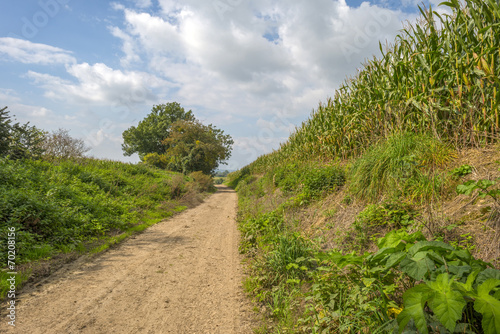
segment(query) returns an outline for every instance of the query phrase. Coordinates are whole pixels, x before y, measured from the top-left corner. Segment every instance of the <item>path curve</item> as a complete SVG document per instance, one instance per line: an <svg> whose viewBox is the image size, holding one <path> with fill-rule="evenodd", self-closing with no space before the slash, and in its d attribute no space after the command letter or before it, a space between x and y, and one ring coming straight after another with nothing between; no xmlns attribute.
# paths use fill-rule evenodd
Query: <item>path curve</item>
<svg viewBox="0 0 500 334"><path fill-rule="evenodd" d="M124 242L119 246L89 260L80 260L67 266L36 286L26 288L18 300L16 328L9 328L8 332L37 334L78 333L96 334L101 333L190 333L251 333L247 300L241 288L242 272L238 250L238 233L236 225L237 195L232 189L219 185L218 191L197 207L186 211L148 229L143 233Z"/></svg>

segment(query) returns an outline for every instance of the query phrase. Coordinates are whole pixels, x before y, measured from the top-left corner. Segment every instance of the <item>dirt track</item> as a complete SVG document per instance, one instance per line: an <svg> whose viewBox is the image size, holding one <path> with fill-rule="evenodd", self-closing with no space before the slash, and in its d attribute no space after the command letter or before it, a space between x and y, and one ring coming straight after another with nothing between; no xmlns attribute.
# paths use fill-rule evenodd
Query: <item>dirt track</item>
<svg viewBox="0 0 500 334"><path fill-rule="evenodd" d="M229 188L219 186L219 191L210 197L202 204L154 226L134 238L128 240L119 246L91 260L81 259L67 266L34 287L27 287L20 296L15 329L11 327L6 332L37 334L68 333L191 333L251 333L248 308L241 286L242 274L239 254L237 250L238 234L235 221L237 205L237 195ZM4 318L0 328L5 329L7 324Z"/></svg>

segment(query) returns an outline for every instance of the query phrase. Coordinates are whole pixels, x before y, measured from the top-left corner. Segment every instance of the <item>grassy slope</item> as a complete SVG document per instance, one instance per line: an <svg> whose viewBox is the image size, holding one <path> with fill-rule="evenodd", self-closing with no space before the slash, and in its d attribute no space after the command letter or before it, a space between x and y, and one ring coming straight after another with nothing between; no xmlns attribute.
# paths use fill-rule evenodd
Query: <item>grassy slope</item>
<svg viewBox="0 0 500 334"><path fill-rule="evenodd" d="M441 265L437 261L432 264L433 270L419 278L408 277L400 267L385 271L384 277L363 274L373 269L362 254L378 251L377 241L391 231L404 231L409 234L420 233L428 240L442 241L459 250L470 252L473 257L491 263L483 268L500 268L500 235L498 227L498 207L493 198L481 198L477 192L470 196L457 194L456 187L471 180L500 178L499 165L500 153L497 145L482 148L448 152L446 164L426 172L395 183L383 184L378 197L364 198L354 188L357 158L347 162L343 166L314 163L285 165L263 175L242 171L232 176L240 197L240 229L242 233L241 251L247 254L252 274L246 283L247 290L256 300L267 320L263 322L260 332L319 332L323 330L341 333L367 330L389 332L383 325L396 326L395 318L403 308L403 293L423 279L430 279L437 274ZM386 300L381 299L377 291L366 286L373 278L378 282L377 289L387 289ZM471 166L471 173L459 177L461 166ZM476 321L472 330L481 332L480 320L474 318L467 323ZM440 181L429 189L428 178L435 178ZM456 259L451 256L448 261L454 264ZM352 260L348 254L361 257ZM323 180L316 183L309 180Z"/></svg>
<svg viewBox="0 0 500 334"><path fill-rule="evenodd" d="M32 268L47 267L47 260L54 258L67 258L69 253L75 254L81 252L98 252L122 240L134 232L141 231L150 226L200 200L198 183L181 175L148 167L144 165L134 165L110 161L87 159L78 162L72 161L60 161L56 163L41 161L12 161L0 158L0 256L2 268L7 268L8 229L15 228L16 234L16 253L15 260L16 270L20 273L16 283L20 284L29 277ZM5 293L7 286L1 285L1 297ZM4 278L0 282L7 283Z"/></svg>
<svg viewBox="0 0 500 334"><path fill-rule="evenodd" d="M252 275L244 285L255 298L265 319L257 332L303 333L341 333L394 332L397 328L417 331L495 333L500 331L500 313L500 292L495 287L489 293L492 309L480 308L481 298L475 289L486 291L485 277L500 279L500 252L499 193L496 183L484 190L472 189L474 185L486 186L499 177L498 114L500 63L500 7L496 2L469 0L466 9L461 9L456 1L449 4L455 13L450 18L442 17L442 30L435 29L436 14L427 12L419 25L407 28L380 60L370 61L353 80L347 81L336 96L318 109L279 150L261 157L248 166L229 176L229 184L237 189L240 197L240 229L242 233L241 251L247 254ZM469 290L461 288L468 278L472 284ZM419 289L425 288L430 292L424 296Z"/></svg>

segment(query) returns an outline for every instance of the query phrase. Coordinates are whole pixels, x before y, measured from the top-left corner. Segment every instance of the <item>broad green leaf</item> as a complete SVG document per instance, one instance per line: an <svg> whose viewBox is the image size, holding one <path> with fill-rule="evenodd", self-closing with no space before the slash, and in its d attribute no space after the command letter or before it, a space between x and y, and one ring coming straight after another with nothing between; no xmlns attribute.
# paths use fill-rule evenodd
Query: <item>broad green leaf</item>
<svg viewBox="0 0 500 334"><path fill-rule="evenodd" d="M477 183L476 181L472 180L470 180L464 184L460 185L457 186L456 190L458 194L462 194L469 195L476 189L478 188Z"/></svg>
<svg viewBox="0 0 500 334"><path fill-rule="evenodd" d="M472 269L469 265L459 266L449 265L448 268L449 273L454 275L458 278L460 279L461 278L466 274L470 273Z"/></svg>
<svg viewBox="0 0 500 334"><path fill-rule="evenodd" d="M427 273L431 272L435 266L433 261L427 257L427 252L418 252L414 257L410 258L406 258L400 263L401 270L407 274L411 277L416 280L421 280L425 277Z"/></svg>
<svg viewBox="0 0 500 334"><path fill-rule="evenodd" d="M429 305L439 320L449 331L453 332L457 322L462 316L463 309L466 305L466 302L459 291L452 289L453 279L450 280L448 274L446 273L438 276L435 281L428 282L427 284L434 292L429 301Z"/></svg>
<svg viewBox="0 0 500 334"><path fill-rule="evenodd" d="M378 239L377 244L377 245L381 250L385 248L392 248L396 247L401 244L406 237L408 237L408 233L406 231L402 230L393 230L385 235L384 237Z"/></svg>
<svg viewBox="0 0 500 334"><path fill-rule="evenodd" d="M426 240L424 235L420 231L410 234L408 234L405 230L402 229L398 230L393 230L388 233L383 237L378 239L377 243L378 249L394 247L399 250L403 250L405 244L412 244L416 241L421 241Z"/></svg>
<svg viewBox="0 0 500 334"><path fill-rule="evenodd" d="M457 258L469 264L472 258L472 257L469 251L465 249L459 249L461 250L456 250L454 251L450 254L446 256L446 259L450 261L455 259Z"/></svg>
<svg viewBox="0 0 500 334"><path fill-rule="evenodd" d="M386 270L394 267L398 265L402 260L406 258L406 254L403 252L399 252L391 255L389 257L386 262L385 267Z"/></svg>
<svg viewBox="0 0 500 334"><path fill-rule="evenodd" d="M495 269L491 268L489 268L479 273L479 274L477 277L476 284L479 285L480 285L489 279L496 279L500 280L500 270Z"/></svg>
<svg viewBox="0 0 500 334"><path fill-rule="evenodd" d="M404 304L404 308L402 312L398 315L397 319L399 326L399 332L402 333L405 328L410 320L413 319L418 330L423 334L428 334L427 323L425 319L424 308L426 302L429 296L431 289L425 284L420 284L406 291L403 295Z"/></svg>
<svg viewBox="0 0 500 334"><path fill-rule="evenodd" d="M500 333L500 301L493 296L490 295L490 291L492 290L500 284L500 280L496 279L487 279L484 283L479 286L478 291L478 295L474 304L474 309L483 315L482 326L485 334L495 334Z"/></svg>
<svg viewBox="0 0 500 334"><path fill-rule="evenodd" d="M435 252L444 252L442 253L452 252L456 250L450 245L440 241L421 241L412 246L408 251L409 255L412 256L420 252L428 250L431 250Z"/></svg>
<svg viewBox="0 0 500 334"><path fill-rule="evenodd" d="M388 255L396 252L398 250L395 248L391 247L388 247L380 249L377 253L376 253L368 257L367 260L371 263L376 263L384 259Z"/></svg>

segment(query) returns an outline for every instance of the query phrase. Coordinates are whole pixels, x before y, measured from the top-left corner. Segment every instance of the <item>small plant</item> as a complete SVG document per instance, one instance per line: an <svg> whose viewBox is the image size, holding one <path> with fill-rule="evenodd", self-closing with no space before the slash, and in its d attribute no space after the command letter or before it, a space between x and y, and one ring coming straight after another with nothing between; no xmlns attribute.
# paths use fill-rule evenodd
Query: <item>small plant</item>
<svg viewBox="0 0 500 334"><path fill-rule="evenodd" d="M493 188L497 183L500 179L499 177L495 180L491 180L483 179L477 181L473 180L468 181L464 184L458 185L456 190L458 194L470 195L476 190L478 190L478 196L482 198L491 197L494 201L493 207L487 207L482 209L481 212L483 214L489 213L488 220L496 222L497 225L500 224L499 216L500 204L500 188Z"/></svg>
<svg viewBox="0 0 500 334"><path fill-rule="evenodd" d="M500 197L500 189L489 189L497 183L496 181L483 179L478 181L472 180L468 181L464 184L458 185L457 188L457 193L461 194L470 195L477 189L479 190L478 195L483 198L489 196L498 204Z"/></svg>
<svg viewBox="0 0 500 334"><path fill-rule="evenodd" d="M469 165L463 165L459 167L452 170L450 174L456 179L458 179L461 177L468 175L472 173L472 167Z"/></svg>

